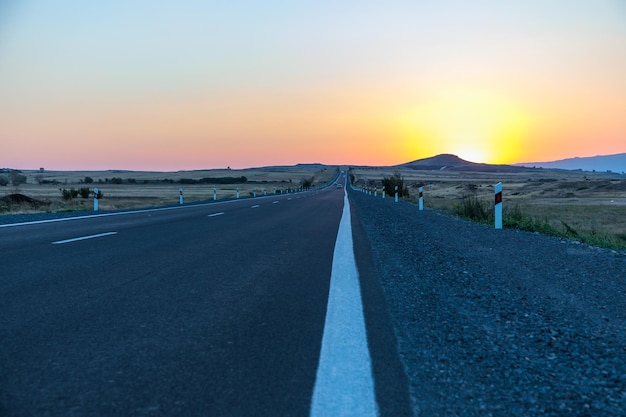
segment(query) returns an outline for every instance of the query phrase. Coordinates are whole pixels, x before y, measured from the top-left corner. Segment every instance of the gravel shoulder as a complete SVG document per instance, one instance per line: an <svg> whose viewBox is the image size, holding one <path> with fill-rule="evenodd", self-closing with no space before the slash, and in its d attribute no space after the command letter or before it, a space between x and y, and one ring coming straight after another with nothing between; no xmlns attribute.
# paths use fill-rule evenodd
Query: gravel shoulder
<svg viewBox="0 0 626 417"><path fill-rule="evenodd" d="M396 333L399 355L407 373L414 414L420 416L623 416L626 412L626 253L597 248L532 233L513 230L498 230L429 210L419 212L414 204L372 197L356 191L350 191L351 204L371 246L375 265Z"/></svg>

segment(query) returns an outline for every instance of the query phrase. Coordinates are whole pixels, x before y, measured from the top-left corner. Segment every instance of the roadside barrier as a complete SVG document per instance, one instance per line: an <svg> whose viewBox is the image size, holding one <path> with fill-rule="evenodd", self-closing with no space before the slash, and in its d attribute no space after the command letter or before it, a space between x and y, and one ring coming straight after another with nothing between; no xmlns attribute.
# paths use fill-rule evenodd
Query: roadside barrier
<svg viewBox="0 0 626 417"><path fill-rule="evenodd" d="M98 204L99 192L98 188L94 188L94 211L97 212L98 210Z"/></svg>
<svg viewBox="0 0 626 417"><path fill-rule="evenodd" d="M419 190L419 210L422 211L423 209L423 187L419 187L418 192Z"/></svg>
<svg viewBox="0 0 626 417"><path fill-rule="evenodd" d="M494 189L495 201L495 229L502 229L502 183L500 182L495 185Z"/></svg>

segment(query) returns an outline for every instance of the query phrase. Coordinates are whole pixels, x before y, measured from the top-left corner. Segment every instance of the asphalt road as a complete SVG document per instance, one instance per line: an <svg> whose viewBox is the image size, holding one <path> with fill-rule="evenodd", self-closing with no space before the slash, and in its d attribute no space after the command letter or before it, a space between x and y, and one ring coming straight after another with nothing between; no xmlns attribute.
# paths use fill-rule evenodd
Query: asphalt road
<svg viewBox="0 0 626 417"><path fill-rule="evenodd" d="M322 191L161 210L149 210L128 214L0 228L0 416L305 416L309 414L324 327L334 249L343 206L343 191L333 188ZM358 222L353 220L353 233L379 416L410 415L407 384L396 350L396 343L382 292L373 268L370 251Z"/></svg>

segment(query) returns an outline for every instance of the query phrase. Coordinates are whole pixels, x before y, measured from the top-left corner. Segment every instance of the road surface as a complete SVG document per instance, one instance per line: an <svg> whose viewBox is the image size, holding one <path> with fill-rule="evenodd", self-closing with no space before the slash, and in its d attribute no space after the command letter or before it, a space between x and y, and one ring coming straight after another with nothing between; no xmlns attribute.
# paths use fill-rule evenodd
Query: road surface
<svg viewBox="0 0 626 417"><path fill-rule="evenodd" d="M324 332L335 246L344 206L344 191L333 187L326 190L124 214L4 227L0 229L0 415L5 416L259 416L307 416L311 410ZM357 221L351 232L361 292L376 411L382 416L410 415L407 383L396 350L396 344L382 293L373 270L370 251Z"/></svg>

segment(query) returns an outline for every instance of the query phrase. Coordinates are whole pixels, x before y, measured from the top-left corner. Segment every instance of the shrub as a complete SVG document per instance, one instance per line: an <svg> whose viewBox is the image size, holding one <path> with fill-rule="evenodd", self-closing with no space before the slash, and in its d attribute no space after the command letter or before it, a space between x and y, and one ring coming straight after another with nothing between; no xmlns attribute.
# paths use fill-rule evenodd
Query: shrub
<svg viewBox="0 0 626 417"><path fill-rule="evenodd" d="M86 176L83 181L86 184L90 184L94 182L93 178L92 178L88 176Z"/></svg>
<svg viewBox="0 0 626 417"><path fill-rule="evenodd" d="M485 223L492 221L494 218L493 205L480 200L474 195L467 195L462 198L460 205L455 206L455 213L458 215L478 222Z"/></svg>
<svg viewBox="0 0 626 417"><path fill-rule="evenodd" d="M79 193L81 197L81 198L85 199L88 198L91 192L92 191L88 188L80 188Z"/></svg>
<svg viewBox="0 0 626 417"><path fill-rule="evenodd" d="M11 174L11 181L13 186L18 186L27 182L27 178L26 176L19 173L19 171L12 171Z"/></svg>
<svg viewBox="0 0 626 417"><path fill-rule="evenodd" d="M382 181L383 189L386 194L390 196L395 196L395 187L397 186L398 197L409 197L409 192L408 188L404 184L404 179L400 173L396 172L390 177L385 177Z"/></svg>
<svg viewBox="0 0 626 417"><path fill-rule="evenodd" d="M69 190L62 188L64 189L58 189L61 191L62 197L65 200L70 200L77 197L79 194L79 190L72 188Z"/></svg>
<svg viewBox="0 0 626 417"><path fill-rule="evenodd" d="M9 180L6 176L2 175L0 175L0 186L7 186L9 184Z"/></svg>
<svg viewBox="0 0 626 417"><path fill-rule="evenodd" d="M109 180L109 181L114 184L121 184L123 183L123 179L119 177L114 177Z"/></svg>

